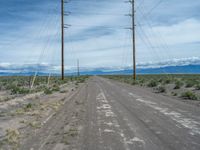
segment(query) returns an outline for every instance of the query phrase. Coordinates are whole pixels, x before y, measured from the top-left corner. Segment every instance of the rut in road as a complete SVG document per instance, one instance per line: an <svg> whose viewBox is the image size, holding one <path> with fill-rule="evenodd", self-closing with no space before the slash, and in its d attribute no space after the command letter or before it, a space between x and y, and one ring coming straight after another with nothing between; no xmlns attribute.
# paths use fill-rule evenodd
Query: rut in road
<svg viewBox="0 0 200 150"><path fill-rule="evenodd" d="M88 104L86 124L85 123L84 139L82 145L82 149L88 150L97 149L124 149L128 150L133 148L134 147L138 149L139 148L143 147L144 143L141 139L135 136L127 124L124 122L122 120L115 112L110 103L107 99L103 90L99 85L99 83L95 83L95 81L91 81L89 85L89 91L88 100L87 104ZM133 144L136 143L138 144Z"/></svg>
<svg viewBox="0 0 200 150"><path fill-rule="evenodd" d="M87 104L87 117L84 130L84 139L82 144L82 149L88 150L97 149L109 149L130 150L134 149L139 150L139 149L154 150L196 150L200 149L200 120L199 116L200 112L198 108L170 98L152 93L141 88L135 87L122 83L98 77L94 77L89 82Z"/></svg>
<svg viewBox="0 0 200 150"><path fill-rule="evenodd" d="M41 128L37 130L36 129L35 135L34 135L27 139L21 145L23 146L19 149L25 150L29 149L34 150L47 150L54 149L52 150L67 149L73 149L79 145L78 140L79 142L79 135L81 131L82 127L81 127L83 115L85 111L84 106L85 102L84 101L86 97L87 91L87 85L83 85L77 92L73 93L67 98L63 107L47 121L45 125Z"/></svg>

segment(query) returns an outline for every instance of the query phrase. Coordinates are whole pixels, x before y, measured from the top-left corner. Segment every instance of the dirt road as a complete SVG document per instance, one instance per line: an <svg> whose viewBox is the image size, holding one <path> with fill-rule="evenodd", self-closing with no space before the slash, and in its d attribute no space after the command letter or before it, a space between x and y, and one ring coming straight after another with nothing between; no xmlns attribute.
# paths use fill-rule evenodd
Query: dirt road
<svg viewBox="0 0 200 150"><path fill-rule="evenodd" d="M69 150L119 150L200 150L200 112L199 107L186 104L180 101L174 100L168 97L152 93L141 88L135 87L122 83L98 77L92 77L76 92L71 95L61 109L53 116L49 119L43 127L37 130L37 132L25 140L20 149L43 150Z"/></svg>

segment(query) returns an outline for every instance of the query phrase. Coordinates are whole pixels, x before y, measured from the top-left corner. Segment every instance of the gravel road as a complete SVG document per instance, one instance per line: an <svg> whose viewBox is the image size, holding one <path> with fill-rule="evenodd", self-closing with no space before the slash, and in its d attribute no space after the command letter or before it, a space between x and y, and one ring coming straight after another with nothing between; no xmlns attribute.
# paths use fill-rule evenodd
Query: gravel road
<svg viewBox="0 0 200 150"><path fill-rule="evenodd" d="M200 150L200 112L199 107L193 106L174 99L153 93L142 88L129 85L115 81L98 77L91 77L82 87L71 95L61 109L47 121L45 125L41 128L32 136L24 142L21 149L42 150L69 150L139 150Z"/></svg>

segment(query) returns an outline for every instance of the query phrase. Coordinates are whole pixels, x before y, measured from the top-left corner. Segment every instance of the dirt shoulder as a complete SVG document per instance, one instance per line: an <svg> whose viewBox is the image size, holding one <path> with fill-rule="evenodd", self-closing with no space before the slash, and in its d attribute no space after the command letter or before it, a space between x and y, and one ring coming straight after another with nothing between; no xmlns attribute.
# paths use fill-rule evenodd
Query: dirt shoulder
<svg viewBox="0 0 200 150"><path fill-rule="evenodd" d="M75 137L79 129L80 128L75 126L79 123L76 123L79 112L82 111L80 107L76 107L74 110L74 105L82 106L83 102L72 98L81 90L83 86L86 86L85 83L78 84L70 83L72 84L62 85L60 91L51 93L52 94L37 93L26 95L20 98L16 98L2 104L0 108L1 115L0 118L0 149L39 149L42 147L48 147L56 140L51 140L51 136L55 135L54 139L61 139L57 137L63 137L62 142L60 140L58 146L56 143L56 147L59 147L62 145L66 145L69 146L70 140L66 140L65 136ZM62 133L66 133L62 136L57 136ZM63 130L59 129L64 126ZM54 149L60 149L56 148Z"/></svg>

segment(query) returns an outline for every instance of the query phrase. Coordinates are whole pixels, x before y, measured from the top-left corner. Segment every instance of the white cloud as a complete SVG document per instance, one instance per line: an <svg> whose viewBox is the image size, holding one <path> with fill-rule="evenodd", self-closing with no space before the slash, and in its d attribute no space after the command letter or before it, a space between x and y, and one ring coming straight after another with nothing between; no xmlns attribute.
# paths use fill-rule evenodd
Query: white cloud
<svg viewBox="0 0 200 150"><path fill-rule="evenodd" d="M73 7L68 6L67 11L93 12L87 15L83 13L83 15L72 14L71 16L67 16L65 20L67 24L72 24L73 26L66 30L65 61L66 68L74 70L76 65L76 60L79 59L81 63L81 67L85 69L90 68L102 68L100 67L115 69L130 67L132 64L131 31L122 28L131 26L131 18L123 15L129 13L130 7L129 3L119 2L102 1L100 6L98 2L91 1L87 1L87 4L83 5L84 1L77 2L73 0L70 5L76 6L78 9L69 10ZM143 29L154 48L151 48L142 41L137 33L137 57L138 67L153 67L167 65L177 65L192 63L193 57L200 57L199 45L193 43L198 43L200 38L200 21L198 18L190 17L184 17L185 13L176 14L176 8L177 6L173 4L181 0L168 0L166 4L155 10L154 19L149 22L154 25L151 30L148 25L144 24ZM19 68L23 69L21 64L35 64L45 62L48 64L53 64L47 67L43 67L44 71L49 70L56 71L60 69L60 17L58 11L53 15L44 15L37 20L37 15L34 12L33 16L36 20L28 22L16 31L9 32L5 35L0 37L0 41L5 44L0 44L1 59L0 62L10 62L3 67ZM151 0L144 2L145 6L143 11L149 11L154 4L155 0ZM191 2L184 3L180 5L179 11L182 9L186 9ZM171 4L174 8L169 11L162 8L167 7ZM194 7L200 2L192 2L190 7ZM110 15L95 15L95 13L106 14L112 14ZM170 21L170 23L167 21L175 19L177 21ZM103 26L112 28L99 28ZM60 9L60 7L56 7L56 9ZM175 14L173 19L172 14ZM138 31L138 26L135 27ZM181 17L183 19L176 19ZM117 29L114 27L121 27ZM140 22L143 23L144 19ZM42 55L41 59L38 58Z"/></svg>
<svg viewBox="0 0 200 150"><path fill-rule="evenodd" d="M157 62L157 61L146 62L140 63L137 64L138 68L157 68L171 66L178 66L193 65L200 65L200 57L193 57L189 58L175 59L172 59L164 61Z"/></svg>
<svg viewBox="0 0 200 150"><path fill-rule="evenodd" d="M0 72L17 73L39 72L48 73L60 73L61 67L62 66L52 65L47 63L35 64L18 64L0 63ZM189 58L175 59L163 61L155 61L139 63L137 64L137 68L140 69L153 68L157 68L171 66L177 66L196 65L200 65L200 57L193 57ZM90 66L88 67L80 67L81 71L89 71L100 70L106 72L113 71L117 71L127 69L132 69L132 66L126 66L125 68L121 67L112 66L106 67L105 66L99 67ZM66 73L70 73L75 72L78 70L76 69L78 68L74 67L65 66Z"/></svg>
<svg viewBox="0 0 200 150"><path fill-rule="evenodd" d="M188 19L181 22L179 22L176 24L171 25L167 26L157 26L153 27L153 30L158 33L162 34L162 38L163 36L166 42L167 40L168 45L174 45L188 43L200 42L200 29L199 31L200 24L200 20L198 20L191 18L192 19ZM160 41L160 37L152 36L153 37L149 37L153 42L154 43L157 45L163 44L164 43L159 43ZM151 32L149 28L146 28L147 31L145 32Z"/></svg>

